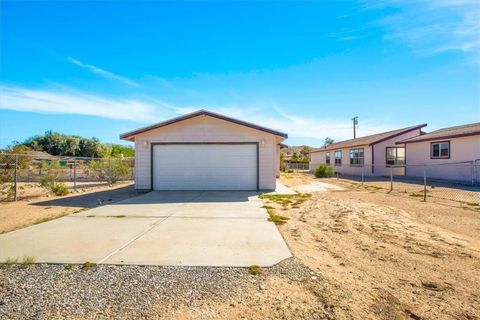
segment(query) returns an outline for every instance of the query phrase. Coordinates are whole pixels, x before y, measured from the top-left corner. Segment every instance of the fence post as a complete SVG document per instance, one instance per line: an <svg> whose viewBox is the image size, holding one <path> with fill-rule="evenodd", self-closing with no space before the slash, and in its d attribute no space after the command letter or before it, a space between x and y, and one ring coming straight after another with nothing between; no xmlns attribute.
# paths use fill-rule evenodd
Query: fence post
<svg viewBox="0 0 480 320"><path fill-rule="evenodd" d="M423 201L426 202L427 194L427 183L426 185L427 179L426 174L426 170L424 167L424 188Z"/></svg>
<svg viewBox="0 0 480 320"><path fill-rule="evenodd" d="M364 175L365 167L362 167L362 177L361 175L362 180L362 184L361 184L363 187L364 183Z"/></svg>
<svg viewBox="0 0 480 320"><path fill-rule="evenodd" d="M76 158L74 158L73 166L74 172L74 190L75 194L77 192L76 183Z"/></svg>
<svg viewBox="0 0 480 320"><path fill-rule="evenodd" d="M108 183L111 184L112 178L111 160L111 157L109 157L108 160L109 161L108 164Z"/></svg>
<svg viewBox="0 0 480 320"><path fill-rule="evenodd" d="M17 201L17 175L18 159L18 155L15 155L14 175L14 201Z"/></svg>
<svg viewBox="0 0 480 320"><path fill-rule="evenodd" d="M474 170L473 177L473 183L474 185L478 183L480 183L479 172L477 162L475 159L473 162L473 172Z"/></svg>
<svg viewBox="0 0 480 320"><path fill-rule="evenodd" d="M392 192L393 190L393 166L391 166L390 169L390 191L388 192Z"/></svg>
<svg viewBox="0 0 480 320"><path fill-rule="evenodd" d="M475 175L476 177L475 170L475 160L472 160L472 165L471 169L472 167L471 174L471 185L474 186L475 184Z"/></svg>

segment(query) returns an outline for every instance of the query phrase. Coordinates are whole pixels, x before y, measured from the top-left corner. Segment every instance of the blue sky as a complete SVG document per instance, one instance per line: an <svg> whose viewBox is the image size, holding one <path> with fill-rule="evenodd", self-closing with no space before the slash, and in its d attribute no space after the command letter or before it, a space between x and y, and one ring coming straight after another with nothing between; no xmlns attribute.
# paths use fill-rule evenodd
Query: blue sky
<svg viewBox="0 0 480 320"><path fill-rule="evenodd" d="M16 1L2 0L0 7L0 148L47 130L98 138L106 142L120 142L118 134L199 109L207 109L287 132L291 136L286 143L319 146L327 135L338 140L352 138L351 117L360 116L359 135L365 135L420 123L429 123L427 130L480 121L480 6L477 1L463 0L412 1L405 0L363 1L192 1L84 1Z"/></svg>

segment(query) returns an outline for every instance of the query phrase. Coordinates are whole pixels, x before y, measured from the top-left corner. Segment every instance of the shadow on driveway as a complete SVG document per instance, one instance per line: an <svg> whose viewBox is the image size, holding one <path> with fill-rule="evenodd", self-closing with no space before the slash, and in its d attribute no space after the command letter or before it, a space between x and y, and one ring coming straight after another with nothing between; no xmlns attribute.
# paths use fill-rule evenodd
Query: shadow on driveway
<svg viewBox="0 0 480 320"><path fill-rule="evenodd" d="M80 194L43 201L31 203L31 205L38 206L51 206L74 207L94 208L100 205L110 204L130 198L138 195L134 188L134 184L127 186L109 190L102 190L102 191Z"/></svg>

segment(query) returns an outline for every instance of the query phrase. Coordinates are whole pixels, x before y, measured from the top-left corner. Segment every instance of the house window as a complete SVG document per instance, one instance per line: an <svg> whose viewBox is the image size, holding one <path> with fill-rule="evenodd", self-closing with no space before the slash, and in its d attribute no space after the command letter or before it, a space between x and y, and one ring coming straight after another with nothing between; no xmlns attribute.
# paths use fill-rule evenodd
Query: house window
<svg viewBox="0 0 480 320"><path fill-rule="evenodd" d="M358 148L356 149L350 149L349 156L350 154L350 166L363 166L364 164L364 149L362 148Z"/></svg>
<svg viewBox="0 0 480 320"><path fill-rule="evenodd" d="M335 151L334 154L335 162L335 166L341 166L342 164L342 152L340 151Z"/></svg>
<svg viewBox="0 0 480 320"><path fill-rule="evenodd" d="M403 147L387 147L386 150L386 162L387 166L404 165L405 165L405 148Z"/></svg>
<svg viewBox="0 0 480 320"><path fill-rule="evenodd" d="M431 158L434 159L450 158L450 144L449 140L444 142L437 142L431 143Z"/></svg>
<svg viewBox="0 0 480 320"><path fill-rule="evenodd" d="M326 152L325 155L325 162L326 164L330 164L330 152Z"/></svg>

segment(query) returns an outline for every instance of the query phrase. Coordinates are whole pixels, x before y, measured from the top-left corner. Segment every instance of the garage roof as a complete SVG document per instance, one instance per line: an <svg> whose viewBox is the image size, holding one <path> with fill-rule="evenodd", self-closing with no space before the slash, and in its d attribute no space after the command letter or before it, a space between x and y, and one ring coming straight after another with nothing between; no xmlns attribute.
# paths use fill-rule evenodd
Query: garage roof
<svg viewBox="0 0 480 320"><path fill-rule="evenodd" d="M205 110L201 110L191 113L178 117L162 122L157 123L149 126L125 133L120 135L120 139L126 140L133 141L134 136L144 132L148 131L173 124L182 121L203 115L208 116L241 125L252 128L258 130L270 133L284 138L288 138L288 134L278 131L257 125L252 123L229 117L219 114L215 113Z"/></svg>
<svg viewBox="0 0 480 320"><path fill-rule="evenodd" d="M397 142L402 144L409 143L427 141L460 137L476 135L480 135L480 121L479 123L475 123L464 125L452 127L445 128L430 132L422 135Z"/></svg>

